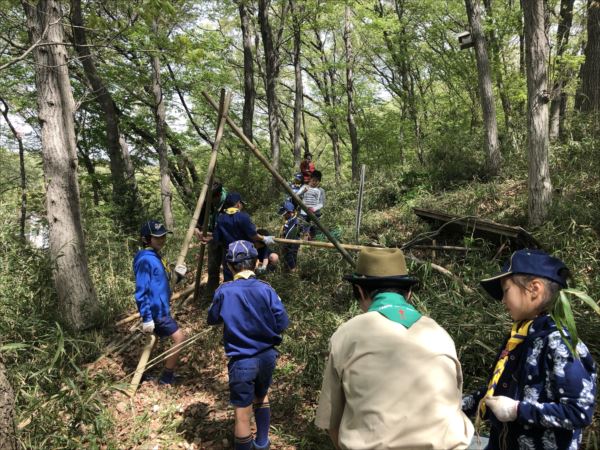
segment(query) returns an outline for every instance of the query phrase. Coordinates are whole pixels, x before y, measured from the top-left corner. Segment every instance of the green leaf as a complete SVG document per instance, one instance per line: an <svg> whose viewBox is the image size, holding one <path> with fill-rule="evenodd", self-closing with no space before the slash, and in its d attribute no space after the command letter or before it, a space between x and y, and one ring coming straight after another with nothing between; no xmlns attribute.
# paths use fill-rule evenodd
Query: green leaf
<svg viewBox="0 0 600 450"><path fill-rule="evenodd" d="M0 353L25 349L29 347L29 345L28 344L20 343L11 343L0 346Z"/></svg>

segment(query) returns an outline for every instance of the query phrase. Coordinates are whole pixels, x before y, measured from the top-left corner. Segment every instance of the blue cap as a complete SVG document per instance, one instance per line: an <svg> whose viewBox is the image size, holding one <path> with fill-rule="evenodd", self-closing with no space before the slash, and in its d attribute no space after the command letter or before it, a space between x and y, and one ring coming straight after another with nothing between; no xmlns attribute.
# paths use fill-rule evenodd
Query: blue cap
<svg viewBox="0 0 600 450"><path fill-rule="evenodd" d="M239 240L231 243L228 247L226 255L226 261L233 263L238 263L242 261L257 258L258 254L256 249L252 242L244 240Z"/></svg>
<svg viewBox="0 0 600 450"><path fill-rule="evenodd" d="M149 220L142 224L140 232L141 236L149 236L160 237L172 232L166 229L166 228L161 222L154 220Z"/></svg>
<svg viewBox="0 0 600 450"><path fill-rule="evenodd" d="M279 214L284 214L288 212L293 212L295 209L294 205L291 201L285 200L282 205L279 209Z"/></svg>
<svg viewBox="0 0 600 450"><path fill-rule="evenodd" d="M224 204L224 207L229 207L233 206L239 202L240 202L245 205L245 203L242 198L241 194L237 192L231 192L227 194Z"/></svg>
<svg viewBox="0 0 600 450"><path fill-rule="evenodd" d="M518 274L535 276L548 279L557 283L563 288L567 288L567 283L568 269L562 261L540 250L524 249L513 253L508 261L504 265L501 272L495 276L481 281L481 285L495 300L502 300L503 294L501 283L502 278L509 276Z"/></svg>
<svg viewBox="0 0 600 450"><path fill-rule="evenodd" d="M294 180L301 181L303 181L303 174L300 172L296 172L294 176Z"/></svg>

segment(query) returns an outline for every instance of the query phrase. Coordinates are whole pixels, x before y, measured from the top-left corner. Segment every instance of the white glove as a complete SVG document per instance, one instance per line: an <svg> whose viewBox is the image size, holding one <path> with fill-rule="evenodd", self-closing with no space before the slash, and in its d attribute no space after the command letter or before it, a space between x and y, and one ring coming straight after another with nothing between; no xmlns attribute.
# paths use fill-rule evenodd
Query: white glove
<svg viewBox="0 0 600 450"><path fill-rule="evenodd" d="M256 268L256 274L262 274L266 273L267 269L265 266L261 265Z"/></svg>
<svg viewBox="0 0 600 450"><path fill-rule="evenodd" d="M264 244L267 245L273 245L275 244L274 237L272 236L264 236L263 239Z"/></svg>
<svg viewBox="0 0 600 450"><path fill-rule="evenodd" d="M504 422L511 422L517 419L518 407L519 402L508 397L504 396L492 396L485 398L485 403L490 409L499 421Z"/></svg>
<svg viewBox="0 0 600 450"><path fill-rule="evenodd" d="M187 272L187 268L185 265L181 264L180 265L176 265L174 269L175 272L179 278L183 278Z"/></svg>
<svg viewBox="0 0 600 450"><path fill-rule="evenodd" d="M153 320L151 320L147 322L143 322L142 327L142 331L149 334L154 332L155 326L155 324Z"/></svg>

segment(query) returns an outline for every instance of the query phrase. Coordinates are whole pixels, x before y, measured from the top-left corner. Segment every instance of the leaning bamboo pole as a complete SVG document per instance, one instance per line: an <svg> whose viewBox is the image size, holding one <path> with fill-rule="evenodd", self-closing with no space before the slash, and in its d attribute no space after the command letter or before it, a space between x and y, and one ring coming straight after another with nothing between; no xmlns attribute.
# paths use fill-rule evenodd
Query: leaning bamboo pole
<svg viewBox="0 0 600 450"><path fill-rule="evenodd" d="M145 369L152 350L156 342L156 336L152 334L147 335L145 344L138 364L130 385L127 392L129 397L133 396L137 390Z"/></svg>
<svg viewBox="0 0 600 450"><path fill-rule="evenodd" d="M239 137L248 148L269 171L278 182L306 213L315 224L335 247L352 267L355 267L355 262L347 251L342 247L338 241L330 232L327 227L322 224L316 216L293 191L283 178L253 143L249 139L237 125L228 116L226 118L227 123L238 137ZM219 112L219 107L205 90L201 93L214 110Z"/></svg>
<svg viewBox="0 0 600 450"><path fill-rule="evenodd" d="M228 121L228 112L231 99L231 94L222 89L221 92L220 105L215 108L218 112L218 124L209 162L208 167L203 186L192 217L189 224L187 232L181 247L176 263L175 272L179 274L184 274L187 270L185 263L185 259L200 215L201 209L204 203L207 193L210 188L209 184L214 172L217 160L218 149L220 144L224 129L226 118Z"/></svg>

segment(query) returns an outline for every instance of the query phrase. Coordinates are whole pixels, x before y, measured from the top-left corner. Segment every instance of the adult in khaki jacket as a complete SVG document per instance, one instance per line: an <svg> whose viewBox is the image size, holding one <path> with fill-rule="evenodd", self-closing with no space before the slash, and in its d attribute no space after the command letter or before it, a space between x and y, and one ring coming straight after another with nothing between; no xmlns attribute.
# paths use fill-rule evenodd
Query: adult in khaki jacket
<svg viewBox="0 0 600 450"><path fill-rule="evenodd" d="M408 276L403 252L398 249L364 249L359 255L356 273L345 277L353 286L354 293L364 313L341 325L331 338L330 351L315 421L317 426L328 431L336 448L357 450L380 449L436 449L466 449L473 435L473 426L461 410L462 388L462 373L452 338L432 319L421 315L408 301L417 279Z"/></svg>

